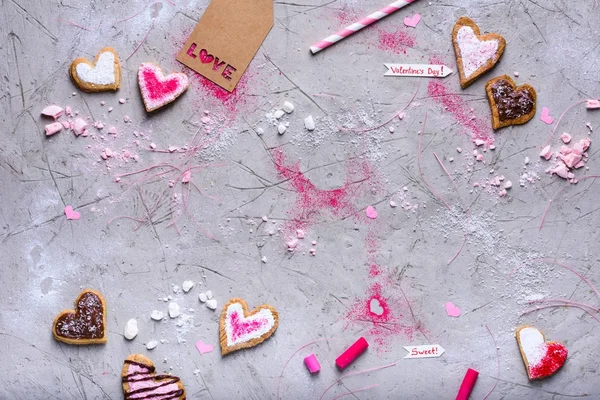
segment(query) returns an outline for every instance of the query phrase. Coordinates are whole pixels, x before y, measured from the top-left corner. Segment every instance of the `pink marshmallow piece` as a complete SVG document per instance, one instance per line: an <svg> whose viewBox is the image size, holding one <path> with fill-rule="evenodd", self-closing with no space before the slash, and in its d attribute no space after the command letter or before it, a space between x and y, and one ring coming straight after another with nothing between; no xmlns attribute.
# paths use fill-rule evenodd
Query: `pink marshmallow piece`
<svg viewBox="0 0 600 400"><path fill-rule="evenodd" d="M113 126L108 129L108 133L111 134L115 135L117 134L117 130L116 127Z"/></svg>
<svg viewBox="0 0 600 400"><path fill-rule="evenodd" d="M42 115L54 118L56 120L61 116L63 112L63 108L59 106L55 105L52 105L45 107L41 112Z"/></svg>
<svg viewBox="0 0 600 400"><path fill-rule="evenodd" d="M563 155L559 155L559 157L565 164L568 168L572 168L582 160L582 154L572 153L571 154Z"/></svg>
<svg viewBox="0 0 600 400"><path fill-rule="evenodd" d="M549 160L552 156L553 153L552 152L551 147L552 146L548 145L547 146L543 148L540 154L540 157L544 158L545 160Z"/></svg>
<svg viewBox="0 0 600 400"><path fill-rule="evenodd" d="M304 362L306 366L311 374L314 373L319 372L321 368L320 364L318 360L314 354L312 354L304 358Z"/></svg>
<svg viewBox="0 0 600 400"><path fill-rule="evenodd" d="M563 142L563 143L567 144L571 141L572 137L569 133L565 132L564 131L561 135L561 139Z"/></svg>
<svg viewBox="0 0 600 400"><path fill-rule="evenodd" d="M600 100L594 99L588 99L587 101L586 108L589 109L600 109Z"/></svg>
<svg viewBox="0 0 600 400"><path fill-rule="evenodd" d="M568 179L568 177L569 171L567 167L564 163L561 163L554 168L547 171L551 174L555 174L560 177L564 179Z"/></svg>
<svg viewBox="0 0 600 400"><path fill-rule="evenodd" d="M82 134L86 131L88 124L86 121L81 118L77 118L74 122L73 124L73 128L72 128L75 135L78 136Z"/></svg>
<svg viewBox="0 0 600 400"><path fill-rule="evenodd" d="M45 126L45 132L46 136L51 136L59 132L63 129L63 124L59 122L55 122Z"/></svg>

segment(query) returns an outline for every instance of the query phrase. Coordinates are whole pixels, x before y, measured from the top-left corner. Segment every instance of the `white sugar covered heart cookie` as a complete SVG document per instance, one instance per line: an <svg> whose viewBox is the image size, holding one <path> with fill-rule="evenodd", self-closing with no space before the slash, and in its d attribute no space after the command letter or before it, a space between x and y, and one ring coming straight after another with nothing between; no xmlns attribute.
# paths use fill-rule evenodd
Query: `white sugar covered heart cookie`
<svg viewBox="0 0 600 400"><path fill-rule="evenodd" d="M138 81L140 90L146 110L149 112L153 111L167 104L172 102L184 92L189 87L189 81L187 75L180 73L174 73L164 76L160 67L151 63L142 63L139 68L138 73Z"/></svg>
<svg viewBox="0 0 600 400"><path fill-rule="evenodd" d="M516 332L516 337L523 360L525 364L528 376L530 380L542 379L551 376L561 368L565 362L568 354L566 347L562 344L557 342L546 342L544 334L533 326L520 326Z"/></svg>
<svg viewBox="0 0 600 400"><path fill-rule="evenodd" d="M152 361L146 357L140 354L131 354L125 359L121 374L122 378L122 386L125 400L142 399L165 400L186 400L186 391L179 377L168 375L157 375L155 372L155 367Z"/></svg>
<svg viewBox="0 0 600 400"><path fill-rule="evenodd" d="M98 92L118 89L120 85L121 75L121 68L118 56L113 48L104 46L96 56L93 63L84 58L77 58L71 63L70 70L71 77L75 84L82 90L88 92Z"/></svg>
<svg viewBox="0 0 600 400"><path fill-rule="evenodd" d="M506 44L505 40L501 35L494 33L480 35L480 30L476 23L472 20L466 17L461 17L455 24L452 33L452 41L454 46L458 69L462 88L465 88L471 84L480 76L491 69L497 63L505 48Z"/></svg>
<svg viewBox="0 0 600 400"><path fill-rule="evenodd" d="M277 311L270 305L262 305L249 312L247 304L244 300L237 298L233 298L224 306L220 321L220 342L222 355L241 349L253 347L261 343L270 337L278 327L279 319Z"/></svg>

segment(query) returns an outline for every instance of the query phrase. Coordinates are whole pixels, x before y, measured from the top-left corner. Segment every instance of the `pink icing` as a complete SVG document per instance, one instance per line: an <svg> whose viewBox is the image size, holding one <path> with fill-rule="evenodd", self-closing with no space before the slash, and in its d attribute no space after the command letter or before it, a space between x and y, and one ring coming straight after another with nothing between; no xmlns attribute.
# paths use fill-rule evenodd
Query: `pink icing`
<svg viewBox="0 0 600 400"><path fill-rule="evenodd" d="M129 386L128 392L125 397L127 399L140 399L151 398L155 400L163 400L172 399L173 397L172 393L179 390L179 385L175 382L163 386L159 386L164 383L153 379L145 379L152 376L149 368L134 364L129 364L127 372L127 377L133 375L132 381L128 382ZM129 394L141 389L151 389L155 388L154 390L144 391L134 394Z"/></svg>
<svg viewBox="0 0 600 400"><path fill-rule="evenodd" d="M480 41L475 34L472 28L468 26L463 26L458 31L456 39L462 58L463 69L465 74L465 77L468 78L478 69L484 65L489 61L495 62L497 60L498 40L492 40Z"/></svg>
<svg viewBox="0 0 600 400"><path fill-rule="evenodd" d="M243 318L237 311L231 312L230 320L230 324L232 329L231 333L232 335L231 340L234 342L238 340L242 336L254 332L267 325L268 321L265 319L254 319L250 320Z"/></svg>
<svg viewBox="0 0 600 400"><path fill-rule="evenodd" d="M138 77L141 93L148 108L152 109L160 107L174 100L187 89L189 83L186 75L182 73L175 73L165 76L161 72L160 68L150 63L144 63L139 67Z"/></svg>

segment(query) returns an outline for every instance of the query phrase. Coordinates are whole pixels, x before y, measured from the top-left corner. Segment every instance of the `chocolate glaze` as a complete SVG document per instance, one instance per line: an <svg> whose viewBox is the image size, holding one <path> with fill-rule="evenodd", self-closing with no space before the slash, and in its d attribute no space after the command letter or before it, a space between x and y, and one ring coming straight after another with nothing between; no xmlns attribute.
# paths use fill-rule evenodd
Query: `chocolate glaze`
<svg viewBox="0 0 600 400"><path fill-rule="evenodd" d="M531 93L527 90L523 90L515 91L511 84L504 79L500 79L493 84L491 88L492 96L497 108L500 121L513 120L528 114L532 111L534 105L534 101Z"/></svg>
<svg viewBox="0 0 600 400"><path fill-rule="evenodd" d="M152 391L159 387L165 386L174 383L179 382L181 378L169 375L154 375L150 376L155 370L155 366L150 366L146 364L137 362L130 360L125 360L124 364L132 364L146 369L146 372L138 372L122 377L122 382L135 382L152 380L157 381L165 380L155 386L131 391L125 394L125 399L151 399L159 396L166 400L179 398L185 392L181 389L161 394L150 394L141 396L137 396L143 392ZM135 377L139 375L148 375L139 379ZM182 400L186 400L185 396Z"/></svg>
<svg viewBox="0 0 600 400"><path fill-rule="evenodd" d="M101 298L94 293L90 292L85 292L78 300L75 313L67 313L59 317L56 324L56 332L59 336L71 339L100 339L104 337L104 307Z"/></svg>

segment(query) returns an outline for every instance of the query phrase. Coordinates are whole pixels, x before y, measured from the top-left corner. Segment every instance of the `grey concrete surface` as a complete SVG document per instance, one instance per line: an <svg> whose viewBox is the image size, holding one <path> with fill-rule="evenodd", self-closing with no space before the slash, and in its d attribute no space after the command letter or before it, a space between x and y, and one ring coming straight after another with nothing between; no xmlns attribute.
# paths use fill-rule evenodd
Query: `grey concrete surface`
<svg viewBox="0 0 600 400"><path fill-rule="evenodd" d="M318 399L332 383L325 400L367 387L345 399L454 398L467 367L481 372L471 398L482 398L495 386L489 399L535 399L600 398L598 313L571 307L548 308L524 315L536 299L565 299L600 308L600 299L584 280L552 260L572 267L593 284L600 285L597 248L599 187L593 178L572 185L544 171L554 164L538 157L546 142L558 151L562 131L592 139L587 166L574 172L578 178L598 173L597 133L600 129L600 113L579 104L566 112L552 139L548 139L563 111L577 101L600 97L600 7L593 1L419 1L374 26L312 57L309 45L386 2L352 0L275 2L275 26L258 52L235 95L223 101L190 70L185 70L174 58L208 2L181 0L155 2L126 22L147 3L142 1L3 0L1 31L0 242L2 289L0 296L0 399L119 399L121 362L130 353L142 353L154 360L158 371L180 375L191 399L276 399L278 379L288 358L305 343L326 338L296 353L285 369L280 388L281 399ZM442 81L413 78L383 78L385 62L426 63L435 59L456 70L449 32L461 15L471 16L483 30L504 34L508 46L497 67L463 91L456 72ZM282 321L274 336L258 347L222 357L218 350L218 323L221 306L231 297L242 297L253 307L267 302L278 309ZM76 347L53 340L51 322L60 310L71 308L78 293L86 286L101 291L107 300L109 337L106 345ZM484 82L503 73L536 87L538 113L529 123L492 133ZM530 323L570 350L566 364L554 377L529 383L514 337L515 328ZM116 93L85 94L77 89L68 78L68 66L75 57L92 57L107 44L117 49L123 68L122 88ZM136 81L137 66L150 60L168 71L185 71L191 78L191 88L174 104L150 115L144 111ZM41 111L47 104L70 106L80 117L105 123L104 131L91 127L89 137L75 137L68 129L46 139ZM335 369L334 358L361 335L371 343L369 350L343 373ZM403 346L439 343L447 352L439 358L406 361ZM163 163L192 169L191 184L167 184L179 175L165 167L148 174L114 177ZM168 295L182 307L183 316L158 322L149 319L154 309L166 312ZM288 99L296 109L281 120L290 124L283 136L277 133L272 114ZM483 152L484 162L474 160L473 126L497 148ZM385 303L386 320L367 314L368 304L375 294ZM314 352L322 363L321 373L310 377L301 360ZM220 306L214 313L198 301L198 293L211 289ZM514 184L503 198L489 181L500 174ZM150 151L151 142L160 150L197 146L191 157ZM141 333L131 342L123 337L124 325L136 317ZM378 126L409 104L402 119L363 133L351 130ZM299 226L306 232L293 253L285 245ZM423 21L414 29L403 27L404 16L420 13ZM202 355L193 347L197 339L215 345L215 351ZM448 317L443 306L449 300L462 309L460 318ZM82 214L80 221L66 220L62 210L69 204ZM394 363L390 368L348 377L334 384L343 375ZM197 283L188 294L173 291L187 279ZM550 127L539 120L542 106L556 119ZM306 132L302 120L311 113L317 130ZM429 96L437 82L447 90L445 96ZM437 154L457 184L452 183L432 154ZM369 204L379 212L376 219L365 218ZM468 232L466 244L454 261L448 264ZM106 147L116 154L106 162L100 155ZM145 350L149 340L160 341L155 350ZM417 151L425 117L420 160ZM199 126L201 141L191 142ZM542 229L540 221L552 197ZM449 211L431 189L448 202ZM114 125L117 136L105 132Z"/></svg>

